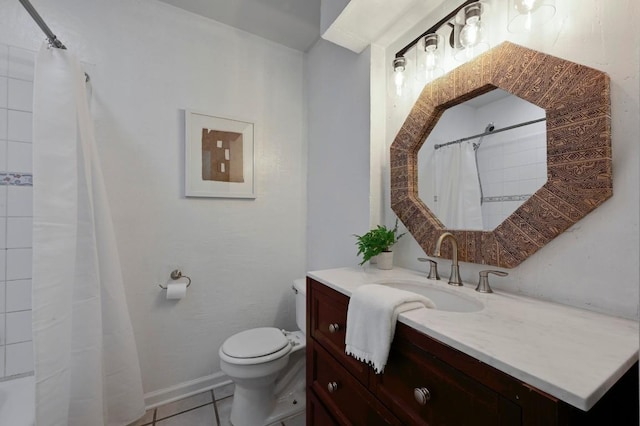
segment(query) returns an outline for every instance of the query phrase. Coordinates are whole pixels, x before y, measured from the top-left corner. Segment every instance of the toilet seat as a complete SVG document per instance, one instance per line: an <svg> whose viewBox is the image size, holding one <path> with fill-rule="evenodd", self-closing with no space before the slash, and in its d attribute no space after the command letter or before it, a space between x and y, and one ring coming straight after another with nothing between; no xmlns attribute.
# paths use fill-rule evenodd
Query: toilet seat
<svg viewBox="0 0 640 426"><path fill-rule="evenodd" d="M222 359L228 363L240 365L253 364L258 364L271 361L279 358L291 351L291 343L285 336L281 330L273 327L262 327L243 331L228 338L221 347L219 353Z"/></svg>

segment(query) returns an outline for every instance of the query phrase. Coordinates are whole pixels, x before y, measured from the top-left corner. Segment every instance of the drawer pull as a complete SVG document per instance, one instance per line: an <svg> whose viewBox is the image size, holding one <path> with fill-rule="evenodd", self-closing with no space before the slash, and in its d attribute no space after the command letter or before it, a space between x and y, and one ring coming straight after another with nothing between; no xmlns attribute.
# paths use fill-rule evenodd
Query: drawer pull
<svg viewBox="0 0 640 426"><path fill-rule="evenodd" d="M423 388L415 388L414 391L414 397L416 401L420 405L426 405L427 402L431 399L431 395L429 390L427 388L421 387Z"/></svg>
<svg viewBox="0 0 640 426"><path fill-rule="evenodd" d="M329 328L329 332L332 333L332 334L337 332L340 328L339 324L335 323L331 324L330 324L328 328Z"/></svg>
<svg viewBox="0 0 640 426"><path fill-rule="evenodd" d="M329 393L331 393L335 392L338 388L338 383L336 382L329 382L327 386Z"/></svg>

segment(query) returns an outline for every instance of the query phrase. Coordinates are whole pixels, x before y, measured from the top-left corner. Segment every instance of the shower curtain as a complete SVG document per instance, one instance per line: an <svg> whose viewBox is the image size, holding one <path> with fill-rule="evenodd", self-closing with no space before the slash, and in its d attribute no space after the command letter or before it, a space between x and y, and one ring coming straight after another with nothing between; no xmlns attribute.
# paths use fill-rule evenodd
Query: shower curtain
<svg viewBox="0 0 640 426"><path fill-rule="evenodd" d="M34 85L34 106L33 167L34 171L33 266L33 321L36 386L36 426L70 426L125 425L144 415L144 402L138 356L126 302L119 261L102 175L97 156L93 126L86 97L85 76L77 59L68 51L44 46L37 55Z"/></svg>
<svg viewBox="0 0 640 426"><path fill-rule="evenodd" d="M437 198L435 214L448 229L466 229L479 230L483 229L480 194L480 190L473 146L471 142L463 142L442 147L435 151L431 157L432 163L429 168L433 174L430 180L435 183L435 191Z"/></svg>

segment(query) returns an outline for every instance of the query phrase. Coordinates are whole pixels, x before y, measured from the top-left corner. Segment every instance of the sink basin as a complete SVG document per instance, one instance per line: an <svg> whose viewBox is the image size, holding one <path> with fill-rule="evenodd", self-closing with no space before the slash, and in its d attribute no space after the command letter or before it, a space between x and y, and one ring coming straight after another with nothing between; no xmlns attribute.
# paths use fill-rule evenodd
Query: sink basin
<svg viewBox="0 0 640 426"><path fill-rule="evenodd" d="M442 289L430 284L422 282L409 280L388 280L386 281L378 281L374 284L379 284L419 294L429 298L436 306L436 310L455 312L476 312L481 310L485 307L481 302L465 295L455 293L454 291L446 289Z"/></svg>

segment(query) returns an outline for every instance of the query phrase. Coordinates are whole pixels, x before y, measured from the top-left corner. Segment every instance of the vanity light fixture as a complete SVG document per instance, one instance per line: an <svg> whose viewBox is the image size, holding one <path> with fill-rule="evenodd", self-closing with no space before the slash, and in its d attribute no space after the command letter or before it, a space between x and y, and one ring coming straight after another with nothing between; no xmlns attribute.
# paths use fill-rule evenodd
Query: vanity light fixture
<svg viewBox="0 0 640 426"><path fill-rule="evenodd" d="M531 32L532 29L540 27L552 19L556 11L555 0L509 0L508 19L508 31L514 33Z"/></svg>
<svg viewBox="0 0 640 426"><path fill-rule="evenodd" d="M444 72L441 64L444 58L445 44L441 29L446 26L450 27L449 44L463 61L470 59L490 47L483 41L486 34L484 18L486 11L486 5L476 0L467 0L397 52L392 64L394 73L395 92L396 96L402 96L406 83L405 73L407 65L407 52L421 43L423 49L417 49L416 76L417 80L427 82L441 76Z"/></svg>

